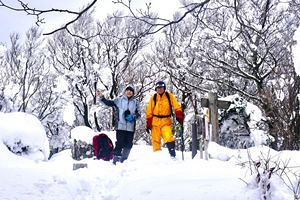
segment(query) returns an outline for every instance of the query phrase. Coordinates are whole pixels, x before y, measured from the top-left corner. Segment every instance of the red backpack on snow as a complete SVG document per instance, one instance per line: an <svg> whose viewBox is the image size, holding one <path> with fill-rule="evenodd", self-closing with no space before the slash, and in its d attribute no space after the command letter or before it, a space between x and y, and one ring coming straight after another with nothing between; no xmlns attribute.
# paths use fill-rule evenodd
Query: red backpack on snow
<svg viewBox="0 0 300 200"><path fill-rule="evenodd" d="M111 160L113 157L113 148L114 148L113 144L111 140L106 134L102 133L93 137L93 141L94 155L95 155L97 159L101 159L107 161Z"/></svg>

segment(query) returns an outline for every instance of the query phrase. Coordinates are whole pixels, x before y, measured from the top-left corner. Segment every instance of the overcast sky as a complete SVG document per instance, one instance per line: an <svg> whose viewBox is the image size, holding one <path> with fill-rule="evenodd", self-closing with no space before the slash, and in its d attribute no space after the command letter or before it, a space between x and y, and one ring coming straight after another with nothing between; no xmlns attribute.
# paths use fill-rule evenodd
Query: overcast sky
<svg viewBox="0 0 300 200"><path fill-rule="evenodd" d="M23 12L16 12L0 6L0 27L1 25L0 34L0 42L5 42L9 41L9 35L14 32L20 33L22 36L31 26L35 26L36 19L34 16L30 16ZM64 8L62 9L68 8L73 9L77 11L79 8L83 6L85 2L88 2L88 0L31 0L25 0L25 2L29 2L28 6L38 9ZM62 24L58 20L57 15L52 17L48 16L43 16L46 18L47 26L51 24L56 21L58 24ZM21 7L16 0L4 0L3 2L7 3L12 6Z"/></svg>
<svg viewBox="0 0 300 200"><path fill-rule="evenodd" d="M31 26L35 26L36 18L33 16L29 16L23 12L16 12L0 6L0 42L4 43L8 43L9 39L9 35L14 32L20 33L22 36ZM29 2L28 6L38 9L49 9L53 8L66 9L77 11L81 8L88 3L92 2L92 0L24 0L24 2ZM132 4L137 8L145 8L145 2L151 1L153 10L160 13L160 15L164 17L171 18L173 13L179 8L179 0L132 0ZM47 15L42 15L45 19L46 24L42 26L45 32L50 31L54 28L60 27L60 25L68 20L75 18L71 15L67 15L57 14L52 13ZM112 0L99 0L96 4L96 17L104 18L107 14L112 12L119 7L112 3ZM8 3L9 5L14 6L20 7L19 3L15 0L3 0L4 3Z"/></svg>

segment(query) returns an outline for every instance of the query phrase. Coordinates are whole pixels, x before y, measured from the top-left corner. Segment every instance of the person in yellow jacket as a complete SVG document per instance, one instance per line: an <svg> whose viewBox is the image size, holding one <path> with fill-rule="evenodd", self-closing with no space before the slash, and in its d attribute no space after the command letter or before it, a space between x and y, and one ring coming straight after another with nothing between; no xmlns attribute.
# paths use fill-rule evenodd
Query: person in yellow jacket
<svg viewBox="0 0 300 200"><path fill-rule="evenodd" d="M183 123L183 115L181 107L175 96L170 92L166 92L166 84L162 81L158 81L155 86L156 94L151 97L146 110L147 130L148 134L151 131L153 151L157 151L161 150L161 136L163 139L164 143L166 143L168 149L171 157L176 157L175 146L175 139L172 133L172 129L171 125L172 123L171 119L172 115L172 108L174 109L177 121L182 125Z"/></svg>

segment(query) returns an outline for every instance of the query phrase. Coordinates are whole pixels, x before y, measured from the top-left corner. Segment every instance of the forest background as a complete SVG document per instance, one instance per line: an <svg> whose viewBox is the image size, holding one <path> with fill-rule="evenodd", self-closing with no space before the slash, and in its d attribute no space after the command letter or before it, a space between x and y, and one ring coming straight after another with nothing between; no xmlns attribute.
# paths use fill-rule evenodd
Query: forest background
<svg viewBox="0 0 300 200"><path fill-rule="evenodd" d="M15 111L31 113L38 117L45 127L51 148L57 152L69 147L69 131L76 126L86 126L96 130L113 130L114 116L109 108L94 106L96 88L101 88L108 98L112 99L120 95L128 83L136 86L136 98L141 101L141 107L145 108L157 80L164 80L170 89L179 99L185 114L195 116L204 113L199 102L210 91L215 92L221 97L237 94L260 108L265 117L256 125L273 138L268 145L277 150L299 150L300 116L299 108L300 78L296 71L295 65L294 48L297 43L294 37L300 22L300 3L296 0L283 1L233 0L212 1L208 0L199 2L181 1L182 8L175 12L171 20L164 18L152 11L151 4L147 4L141 9L133 9L130 1L117 0L114 4L123 7L103 18L95 17L98 11L93 6L96 0L88 2L76 15L75 20L64 23L61 28L44 31L36 25L29 29L23 39L17 32L10 35L10 42L0 45L0 103L2 112L11 112ZM145 120L140 120L136 130L135 140L150 143L149 135L145 134ZM39 14L36 10L31 15L35 16L37 24L43 23L42 14L57 13L53 10ZM195 118L191 117L185 119L185 124L190 124ZM75 113L71 118L65 116L66 111ZM26 3L21 10L31 12ZM0 0L0 5L5 7L5 3ZM185 139L189 138L187 130ZM12 8L5 8L14 12Z"/></svg>

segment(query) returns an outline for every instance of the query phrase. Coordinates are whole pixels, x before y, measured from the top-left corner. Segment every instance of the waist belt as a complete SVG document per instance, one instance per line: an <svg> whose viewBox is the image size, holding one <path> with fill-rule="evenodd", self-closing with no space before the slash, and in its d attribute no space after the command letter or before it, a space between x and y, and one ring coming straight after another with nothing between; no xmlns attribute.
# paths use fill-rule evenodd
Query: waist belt
<svg viewBox="0 0 300 200"><path fill-rule="evenodd" d="M167 118L171 117L171 113L170 115L153 115L154 117L161 118Z"/></svg>

